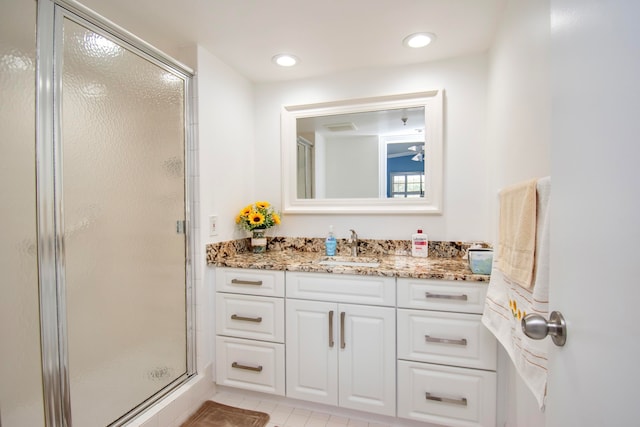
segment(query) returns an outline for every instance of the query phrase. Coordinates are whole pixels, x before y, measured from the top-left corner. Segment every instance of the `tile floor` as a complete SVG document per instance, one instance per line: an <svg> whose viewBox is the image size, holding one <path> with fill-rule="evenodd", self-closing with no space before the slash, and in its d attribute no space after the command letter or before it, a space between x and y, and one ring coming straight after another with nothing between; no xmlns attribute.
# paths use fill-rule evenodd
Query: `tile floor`
<svg viewBox="0 0 640 427"><path fill-rule="evenodd" d="M226 405L264 412L270 414L270 420L266 427L390 427L389 425L369 422L368 421L345 417L328 413L311 410L303 408L298 408L276 401L267 400L250 396L245 396L227 391L219 391L210 399Z"/></svg>

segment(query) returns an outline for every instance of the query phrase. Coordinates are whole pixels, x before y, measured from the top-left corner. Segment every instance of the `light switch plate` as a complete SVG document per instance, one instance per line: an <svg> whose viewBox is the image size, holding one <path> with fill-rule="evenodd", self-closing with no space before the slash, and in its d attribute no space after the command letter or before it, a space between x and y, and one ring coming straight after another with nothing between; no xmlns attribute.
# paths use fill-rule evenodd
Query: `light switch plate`
<svg viewBox="0 0 640 427"><path fill-rule="evenodd" d="M217 224L217 219L218 219L217 215L210 215L209 218L209 234L210 236L214 236L218 235Z"/></svg>

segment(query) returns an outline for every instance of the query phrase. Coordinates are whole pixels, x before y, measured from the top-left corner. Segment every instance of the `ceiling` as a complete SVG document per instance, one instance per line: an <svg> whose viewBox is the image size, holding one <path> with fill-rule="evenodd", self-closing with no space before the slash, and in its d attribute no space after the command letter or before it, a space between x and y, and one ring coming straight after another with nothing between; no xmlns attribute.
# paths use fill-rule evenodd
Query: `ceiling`
<svg viewBox="0 0 640 427"><path fill-rule="evenodd" d="M86 6L165 52L175 55L181 47L197 43L253 82L270 82L304 78L363 68L412 64L487 51L507 0L188 0L79 0ZM403 37L415 32L429 32L437 34L437 40L426 48L412 49L402 46ZM302 60L299 65L289 68L278 67L271 62L273 55L283 52L294 54Z"/></svg>
<svg viewBox="0 0 640 427"><path fill-rule="evenodd" d="M411 107L413 108L392 109L343 114L322 115L297 119L297 134L309 133L320 134L327 138L336 137L340 138L358 136L419 135L418 140L424 140L425 118L425 107ZM342 125L351 125L351 129L344 129Z"/></svg>

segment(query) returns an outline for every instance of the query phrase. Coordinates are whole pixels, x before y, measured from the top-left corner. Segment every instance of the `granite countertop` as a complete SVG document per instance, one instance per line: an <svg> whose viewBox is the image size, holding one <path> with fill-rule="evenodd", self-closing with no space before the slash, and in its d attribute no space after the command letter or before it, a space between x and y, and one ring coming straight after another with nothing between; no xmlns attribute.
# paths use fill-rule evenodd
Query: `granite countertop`
<svg viewBox="0 0 640 427"><path fill-rule="evenodd" d="M374 257L380 261L380 265L376 267L322 265L318 262L325 257L324 252L310 249L305 245L303 250L292 247L285 248L274 245L269 251L260 254L244 251L230 251L223 253L210 247L207 248L208 264L221 267L292 271L366 275L405 278L434 279L462 281L489 282L490 275L472 274L466 259L458 256L465 251L454 252L454 256L443 256L443 252L436 242L432 251L430 245L430 256L426 258L417 258L407 255L406 251L394 249L397 254L391 254L387 251L377 250L362 253L360 257ZM337 252L341 257L350 253L343 251ZM463 248L466 244L460 244Z"/></svg>

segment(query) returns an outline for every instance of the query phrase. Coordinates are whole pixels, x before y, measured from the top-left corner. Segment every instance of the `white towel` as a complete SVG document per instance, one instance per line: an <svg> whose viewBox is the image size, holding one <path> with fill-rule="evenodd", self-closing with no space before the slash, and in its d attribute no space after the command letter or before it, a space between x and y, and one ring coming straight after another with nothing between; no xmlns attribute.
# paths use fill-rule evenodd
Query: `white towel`
<svg viewBox="0 0 640 427"><path fill-rule="evenodd" d="M521 328L521 319L527 314L536 312L548 320L549 258L549 231L550 177L539 179L536 186L537 194L536 225L535 276L532 288L526 289L508 280L496 265L493 266L482 318L482 322L496 337L506 350L513 362L517 371L534 395L541 409L543 408L546 395L547 381L548 348L550 339L534 340L524 335Z"/></svg>

